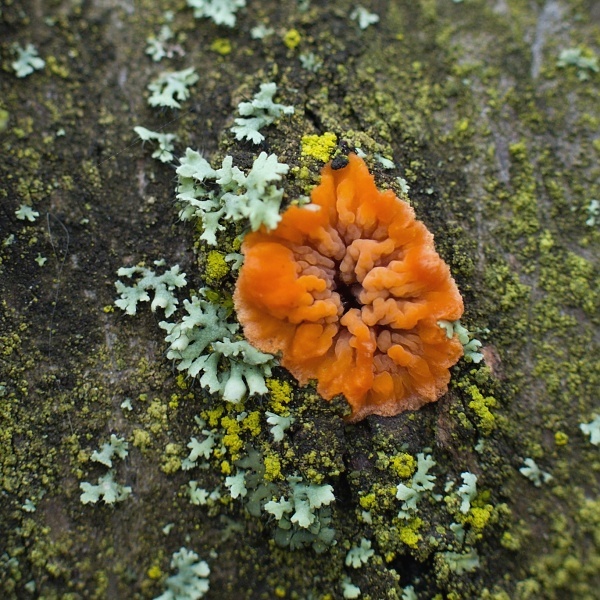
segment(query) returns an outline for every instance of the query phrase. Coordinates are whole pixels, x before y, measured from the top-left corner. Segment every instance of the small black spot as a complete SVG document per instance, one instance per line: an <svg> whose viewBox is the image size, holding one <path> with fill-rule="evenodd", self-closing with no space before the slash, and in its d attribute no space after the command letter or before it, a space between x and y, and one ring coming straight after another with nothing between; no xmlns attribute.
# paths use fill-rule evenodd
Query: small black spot
<svg viewBox="0 0 600 600"><path fill-rule="evenodd" d="M344 313L353 308L356 308L360 310L362 306L357 296L358 290L356 286L349 285L342 281L340 277L335 277L334 284L335 282L335 289L339 294L342 304Z"/></svg>
<svg viewBox="0 0 600 600"><path fill-rule="evenodd" d="M344 168L348 165L349 161L347 157L345 156L338 156L332 160L331 167L334 170L339 170Z"/></svg>

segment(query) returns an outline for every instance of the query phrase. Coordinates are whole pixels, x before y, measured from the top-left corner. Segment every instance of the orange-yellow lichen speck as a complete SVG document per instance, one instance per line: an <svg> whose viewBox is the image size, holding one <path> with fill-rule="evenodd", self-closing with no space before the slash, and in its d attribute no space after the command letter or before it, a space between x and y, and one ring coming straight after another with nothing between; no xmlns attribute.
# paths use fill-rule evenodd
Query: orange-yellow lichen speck
<svg viewBox="0 0 600 600"><path fill-rule="evenodd" d="M462 298L447 266L434 249L433 237L422 222L416 221L414 210L390 190L379 192L362 158L350 153L347 165L335 170L330 162L323 168L321 182L312 192L310 205L288 207L276 229L269 232L263 229L247 235L242 246L245 259L234 293L235 308L247 339L261 351L281 354L281 363L302 385L315 378L319 394L327 400L342 393L353 409L349 421L357 421L371 414L391 416L436 400L448 390L449 369L463 354L462 346L456 336L449 340L437 321L456 321L463 313Z"/></svg>

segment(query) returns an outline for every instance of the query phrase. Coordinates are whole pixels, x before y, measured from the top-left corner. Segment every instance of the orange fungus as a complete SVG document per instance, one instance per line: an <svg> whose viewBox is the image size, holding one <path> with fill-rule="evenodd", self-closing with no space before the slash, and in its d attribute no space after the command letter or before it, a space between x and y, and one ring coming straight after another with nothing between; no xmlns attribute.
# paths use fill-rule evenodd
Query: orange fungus
<svg viewBox="0 0 600 600"><path fill-rule="evenodd" d="M282 363L302 385L315 378L319 394L327 400L342 393L352 407L351 421L357 421L371 414L391 416L436 400L448 390L449 369L463 354L462 346L456 336L448 339L438 320L454 321L461 317L463 310L462 298L447 266L434 249L433 237L422 222L415 220L414 210L391 191L380 192L362 159L351 153L347 166L335 170L328 163L323 169L321 182L312 192L310 205L289 207L284 213L277 228L269 232L263 229L246 236L242 248L245 257L234 295L235 307L246 338L263 352L280 353Z"/></svg>

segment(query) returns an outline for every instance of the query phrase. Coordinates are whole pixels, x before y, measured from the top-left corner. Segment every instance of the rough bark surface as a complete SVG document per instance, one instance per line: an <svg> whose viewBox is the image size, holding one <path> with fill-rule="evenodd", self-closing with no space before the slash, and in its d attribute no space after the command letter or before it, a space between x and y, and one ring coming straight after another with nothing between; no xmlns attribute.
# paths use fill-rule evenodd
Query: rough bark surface
<svg viewBox="0 0 600 600"><path fill-rule="evenodd" d="M388 599L596 599L600 582L600 458L594 435L579 427L600 415L599 386L600 112L597 57L600 50L600 9L593 0L369 0L362 5L380 20L361 30L353 2L248 0L231 28L200 18L182 0L5 1L0 8L0 586L3 598L153 598L167 589L172 554L184 546L210 565L208 598L355 598ZM450 391L439 401L416 412L345 425L343 399L328 404L277 367L268 382L269 393L232 406L177 371L167 358L161 314L141 305L134 317L115 308L117 268L161 259L186 271L188 284L180 301L202 286L212 289L211 300L228 307L236 276L221 258L236 248L243 224L225 230L216 249L199 240L201 231L176 217L174 167L150 158L155 147L136 138L134 126L177 134L175 157L197 148L215 165L227 154L246 171L262 149L290 165L283 204L311 192L323 163L301 153L303 136L333 132L342 145L362 148L379 187L399 190L404 178L416 213L434 234L437 249L450 266L466 303L464 323L483 344L484 363L462 361L454 368ZM334 540L295 529L263 508L266 501L291 497L295 476L314 486L332 485L336 501L314 512L320 531L335 529ZM278 84L276 100L296 110L263 130L264 143L237 142L230 130L239 105L270 80ZM133 490L123 502L82 504L82 482L96 483L108 468L91 457L113 434L129 442L128 456L113 459L114 479ZM178 109L151 108L147 85L163 71L194 67L200 78ZM436 478L415 509L404 509L399 485L412 488L420 454L436 462L427 473ZM46 65L26 77L15 77L15 44L34 44ZM218 441L204 466L183 470L191 437L203 441L209 428ZM155 63L146 52L148 39L168 24L174 35L165 45L172 54ZM275 443L265 412L281 410L295 417L283 440ZM224 481L244 469L248 496L233 499ZM198 506L190 503L190 483L219 495ZM261 24L273 30L261 39L250 35ZM19 209L23 204L39 214L30 222ZM476 475L476 489L466 490L467 474ZM394 162L387 169L376 154Z"/></svg>

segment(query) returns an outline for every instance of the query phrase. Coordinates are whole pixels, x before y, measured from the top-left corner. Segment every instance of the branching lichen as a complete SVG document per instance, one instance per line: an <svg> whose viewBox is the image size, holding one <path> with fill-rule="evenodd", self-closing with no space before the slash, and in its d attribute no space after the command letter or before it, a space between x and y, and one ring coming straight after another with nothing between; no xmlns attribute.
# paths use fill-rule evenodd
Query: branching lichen
<svg viewBox="0 0 600 600"><path fill-rule="evenodd" d="M289 169L287 164L279 163L276 155L262 152L255 161L247 175L234 165L232 156L225 156L219 169L213 169L206 159L198 152L187 148L185 156L180 159L181 164L176 171L178 176L177 199L181 207L179 215L182 220L200 220L203 229L200 239L211 245L217 245L217 234L225 229L226 223L247 220L254 231L263 225L268 229L274 228L280 220L279 210L283 196L283 190L278 189L274 183L280 181Z"/></svg>
<svg viewBox="0 0 600 600"><path fill-rule="evenodd" d="M267 392L265 377L271 375L271 368L274 363L271 355L260 352L243 339L237 339L239 324L230 321L227 310L210 302L206 299L205 289L201 289L198 296L194 296L189 300L184 300L184 307L187 313L179 322L162 321L158 325L167 332L166 341L170 343L166 357L177 362L177 370L185 371L192 377L200 376L199 383L211 393L219 393L224 400L237 403L246 395L263 394Z"/></svg>

